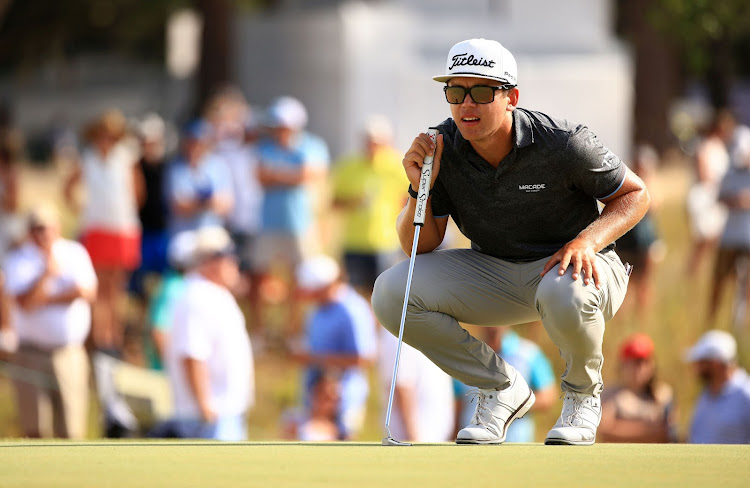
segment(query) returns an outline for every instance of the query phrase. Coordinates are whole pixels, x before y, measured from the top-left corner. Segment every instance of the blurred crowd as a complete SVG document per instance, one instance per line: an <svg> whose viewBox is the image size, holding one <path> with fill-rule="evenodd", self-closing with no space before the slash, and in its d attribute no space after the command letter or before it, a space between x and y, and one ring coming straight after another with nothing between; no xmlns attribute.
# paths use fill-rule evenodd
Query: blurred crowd
<svg viewBox="0 0 750 488"><path fill-rule="evenodd" d="M109 437L138 436L245 440L256 399L269 393L256 388L256 362L272 357L296 366L300 379L294 406L279 407L278 438L317 441L360 439L367 415L384 419L398 341L375 322L369 300L377 275L403 258L394 223L409 194L400 154L392 145L392 126L384 116L371 116L363 126L360 151L333 161L325 140L308 131L306 106L291 96L278 97L263 110L250 107L240 90L229 86L214 93L199 117L178 128L153 112L130 120L114 108L102 114L81 130L80 144L62 141L56 150L72 163L59 184L64 203L49 195L34 195L26 209L20 206L19 148L4 134L0 150L0 256L3 270L0 322L0 373L12 380L20 432L27 437L86 438L92 393L100 405L102 433ZM605 384L600 440L616 442L750 443L750 380L739 362L735 335L715 328L721 295L730 279L738 285L733 307L734 332L745 327L750 275L750 132L727 112L719 112L696 149L696 178L686 200L693 242L686 275L715 260L706 332L685 355L704 388L694 408L688 435L678 434L674 389L657 378L655 342L641 330L622 342L617 356L619 378ZM393 393L392 436L397 439L436 442L451 441L473 413L470 389L446 375L419 352L404 343ZM537 397L532 413L512 424L507 442L534 442L534 415L556 405L558 392L552 365L538 344L508 328L484 328L480 336L524 376ZM626 305L620 314L642 324L652 309L654 270L666 252L654 215L659 211L659 196L652 189L652 211L616 245L621 257L635 266ZM660 163L653 147L636 146L630 166L649 186ZM383 411L368 411L368 398L377 392Z"/></svg>

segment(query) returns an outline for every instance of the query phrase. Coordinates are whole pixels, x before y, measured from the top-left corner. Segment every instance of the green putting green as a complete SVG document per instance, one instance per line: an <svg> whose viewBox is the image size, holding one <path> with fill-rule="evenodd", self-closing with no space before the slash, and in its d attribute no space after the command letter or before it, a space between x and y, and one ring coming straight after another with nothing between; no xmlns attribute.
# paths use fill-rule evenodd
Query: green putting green
<svg viewBox="0 0 750 488"><path fill-rule="evenodd" d="M552 486L556 488L576 487L746 487L750 482L750 446L730 446L603 444L587 447L545 446L538 444L510 444L498 446L458 446L450 444L420 444L410 447L387 447L372 443L307 444L303 443L248 443L226 444L195 442L39 442L23 440L0 442L1 475L0 487L221 487L225 486L252 487L365 487L394 488L404 486L415 488L486 486L494 488Z"/></svg>

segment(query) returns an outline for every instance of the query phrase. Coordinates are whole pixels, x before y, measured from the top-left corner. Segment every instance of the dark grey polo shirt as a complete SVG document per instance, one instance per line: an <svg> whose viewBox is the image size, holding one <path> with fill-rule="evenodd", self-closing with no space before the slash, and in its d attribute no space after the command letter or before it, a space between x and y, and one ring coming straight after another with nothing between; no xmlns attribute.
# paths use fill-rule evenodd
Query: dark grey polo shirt
<svg viewBox="0 0 750 488"><path fill-rule="evenodd" d="M613 195L624 182L626 168L622 161L599 142L595 135L583 125L576 125L562 119L554 119L540 112L517 109L513 112L513 148L496 169L475 152L470 143L463 138L454 121L449 118L437 127L444 138L444 147L438 176L433 189L431 204L435 217L451 216L463 234L471 240L474 250L509 261L528 262L552 255L570 241L599 216L597 200Z"/></svg>

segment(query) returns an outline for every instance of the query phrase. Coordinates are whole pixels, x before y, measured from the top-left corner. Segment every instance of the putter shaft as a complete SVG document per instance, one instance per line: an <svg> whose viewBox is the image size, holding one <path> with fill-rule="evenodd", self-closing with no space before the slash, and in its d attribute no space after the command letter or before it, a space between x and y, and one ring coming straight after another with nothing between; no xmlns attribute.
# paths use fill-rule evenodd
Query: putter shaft
<svg viewBox="0 0 750 488"><path fill-rule="evenodd" d="M389 428L393 402L394 393L403 338L403 334L407 308L414 265L417 249L419 235L421 226L415 224L415 232L410 259L406 286L399 331L398 343L388 402L385 424L385 428L388 438L392 438Z"/></svg>

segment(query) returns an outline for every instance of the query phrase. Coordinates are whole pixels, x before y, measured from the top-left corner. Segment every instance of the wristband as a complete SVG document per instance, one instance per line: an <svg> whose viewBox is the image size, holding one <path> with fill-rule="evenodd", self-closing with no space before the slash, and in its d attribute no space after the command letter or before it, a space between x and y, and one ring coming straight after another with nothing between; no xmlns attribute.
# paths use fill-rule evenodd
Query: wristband
<svg viewBox="0 0 750 488"><path fill-rule="evenodd" d="M418 197L418 192L413 189L411 185L412 184L409 184L408 191L409 195L413 198L417 199ZM428 197L432 195L433 193L433 189L430 189L429 194L428 192Z"/></svg>

